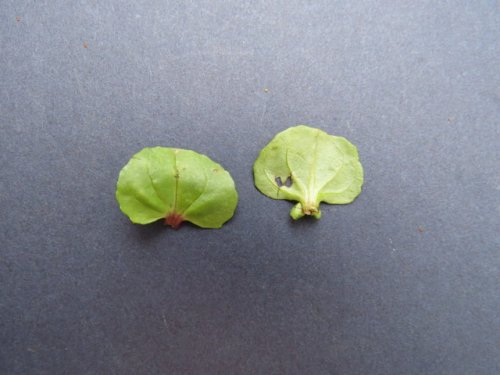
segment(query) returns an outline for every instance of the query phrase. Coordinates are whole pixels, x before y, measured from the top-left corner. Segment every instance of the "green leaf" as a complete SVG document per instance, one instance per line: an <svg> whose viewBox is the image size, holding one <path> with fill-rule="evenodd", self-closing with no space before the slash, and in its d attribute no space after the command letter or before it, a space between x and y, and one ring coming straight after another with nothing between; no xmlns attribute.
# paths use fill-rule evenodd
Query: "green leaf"
<svg viewBox="0 0 500 375"><path fill-rule="evenodd" d="M221 166L206 156L190 150L160 147L145 148L133 156L120 172L117 184L116 198L123 213L127 215L133 223L146 224L162 219L169 225L177 229L184 220L204 228L219 228L233 216L238 200L238 196L233 180L228 172Z"/></svg>
<svg viewBox="0 0 500 375"><path fill-rule="evenodd" d="M253 166L255 186L264 194L273 199L284 199L298 202L292 209L290 213L293 219L298 219L306 215L311 215L317 218L321 217L320 202L325 202L331 204L346 204L351 202L360 194L363 181L363 170L358 158L357 148L345 138L330 135L321 130L302 125L299 125L278 133L274 138L260 153Z"/></svg>

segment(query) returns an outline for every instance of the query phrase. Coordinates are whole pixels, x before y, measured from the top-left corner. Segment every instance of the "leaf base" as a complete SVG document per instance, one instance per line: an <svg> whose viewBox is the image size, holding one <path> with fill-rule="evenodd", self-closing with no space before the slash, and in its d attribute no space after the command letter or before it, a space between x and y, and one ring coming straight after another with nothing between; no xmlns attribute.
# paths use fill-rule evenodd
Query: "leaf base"
<svg viewBox="0 0 500 375"><path fill-rule="evenodd" d="M177 213L173 212L166 216L164 221L165 225L168 225L177 230L180 226L184 220L183 216Z"/></svg>
<svg viewBox="0 0 500 375"><path fill-rule="evenodd" d="M317 219L321 219L321 212L317 206L309 205L304 205L304 207L301 203L297 203L291 210L290 213L291 217L295 220L297 220L303 217L304 216L312 216Z"/></svg>

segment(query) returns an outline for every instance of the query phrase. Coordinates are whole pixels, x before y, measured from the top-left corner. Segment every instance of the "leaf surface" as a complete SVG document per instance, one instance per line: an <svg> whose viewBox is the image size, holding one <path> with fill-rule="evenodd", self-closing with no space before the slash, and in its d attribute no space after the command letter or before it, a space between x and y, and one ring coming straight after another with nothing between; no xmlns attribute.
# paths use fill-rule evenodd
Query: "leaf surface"
<svg viewBox="0 0 500 375"><path fill-rule="evenodd" d="M321 201L331 204L346 204L351 202L360 194L363 181L363 169L359 160L357 148L346 139L342 137L330 135L321 130L303 125L297 125L277 134L271 142L263 148L254 164L254 179L256 187L264 194L274 199L284 199L299 202L292 209L290 214L295 220L305 215L311 215L318 218L322 215L319 206Z"/></svg>
<svg viewBox="0 0 500 375"><path fill-rule="evenodd" d="M206 156L190 150L160 147L145 148L133 156L120 172L117 184L116 197L122 211L129 217L132 222L139 224L147 224L162 219L168 224L177 228L183 220L205 228L219 228L233 216L238 200L238 196L233 180L228 172L221 166Z"/></svg>

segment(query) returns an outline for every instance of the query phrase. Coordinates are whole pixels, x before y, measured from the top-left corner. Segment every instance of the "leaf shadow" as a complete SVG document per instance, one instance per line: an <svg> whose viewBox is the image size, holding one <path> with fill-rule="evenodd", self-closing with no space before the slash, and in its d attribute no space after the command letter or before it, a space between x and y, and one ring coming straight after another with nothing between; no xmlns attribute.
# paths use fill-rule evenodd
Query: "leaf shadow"
<svg viewBox="0 0 500 375"><path fill-rule="evenodd" d="M135 238L141 241L148 241L152 240L156 238L160 235L165 233L165 231L169 229L161 219L155 222L145 225L132 225L132 233Z"/></svg>
<svg viewBox="0 0 500 375"><path fill-rule="evenodd" d="M169 226L165 224L163 220L158 220L158 221L145 225L132 225L131 233L134 238L139 241L143 241L147 242L156 239L161 235L168 235L173 232L180 231L190 231L203 229L187 221L183 222L178 229L174 229Z"/></svg>
<svg viewBox="0 0 500 375"><path fill-rule="evenodd" d="M306 228L311 227L317 225L318 219L315 218L311 216L305 216L301 218L296 220L295 220L291 217L289 217L289 226L295 228Z"/></svg>

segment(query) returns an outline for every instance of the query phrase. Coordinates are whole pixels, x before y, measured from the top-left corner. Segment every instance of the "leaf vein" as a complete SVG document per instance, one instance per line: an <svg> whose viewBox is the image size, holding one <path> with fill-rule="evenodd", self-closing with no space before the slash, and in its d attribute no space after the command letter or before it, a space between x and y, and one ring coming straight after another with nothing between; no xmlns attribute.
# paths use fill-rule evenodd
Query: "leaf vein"
<svg viewBox="0 0 500 375"><path fill-rule="evenodd" d="M157 195L159 199L164 205L168 207L169 206L167 202L163 199L162 198L159 192L157 187L153 181L153 180L150 169L150 165L151 164L147 163L147 173L156 195Z"/></svg>
<svg viewBox="0 0 500 375"><path fill-rule="evenodd" d="M199 195L192 201L189 205L181 214L183 214L191 208L195 202L197 202L202 195L206 192L206 189L208 185L208 181L209 179L205 173L205 183L203 188Z"/></svg>

